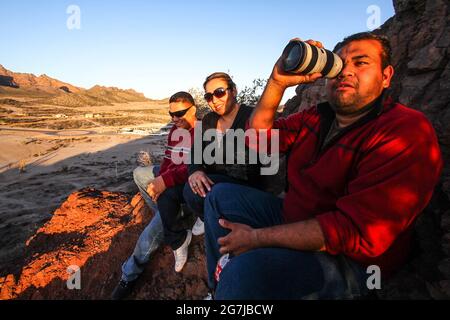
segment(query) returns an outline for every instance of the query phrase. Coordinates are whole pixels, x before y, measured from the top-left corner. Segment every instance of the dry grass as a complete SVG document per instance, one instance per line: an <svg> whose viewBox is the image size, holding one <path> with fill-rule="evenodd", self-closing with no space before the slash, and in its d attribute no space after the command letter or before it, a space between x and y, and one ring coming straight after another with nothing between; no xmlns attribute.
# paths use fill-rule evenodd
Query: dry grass
<svg viewBox="0 0 450 320"><path fill-rule="evenodd" d="M26 160L23 159L19 161L18 170L19 168L19 173L23 173L26 172L26 167L27 163Z"/></svg>

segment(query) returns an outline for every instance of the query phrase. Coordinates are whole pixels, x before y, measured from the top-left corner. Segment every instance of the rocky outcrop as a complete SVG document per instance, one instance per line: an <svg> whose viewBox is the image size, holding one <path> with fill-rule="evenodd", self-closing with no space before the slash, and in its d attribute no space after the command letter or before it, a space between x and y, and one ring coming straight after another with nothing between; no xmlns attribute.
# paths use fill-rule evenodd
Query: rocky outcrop
<svg viewBox="0 0 450 320"><path fill-rule="evenodd" d="M379 294L380 298L450 298L450 225L449 221L450 217L450 98L450 2L443 0L394 0L395 16L387 21L376 33L386 35L390 38L393 51L393 64L396 70L391 89L392 96L410 107L421 111L431 120L437 133L445 162L445 166L440 183L436 190L434 198L417 223L416 231L418 240L416 253L409 264L397 276L390 280ZM287 115L325 100L324 80L311 85L296 87L296 96L287 102L283 114Z"/></svg>
<svg viewBox="0 0 450 320"><path fill-rule="evenodd" d="M10 76L0 75L0 86L5 86L14 88L18 88L18 86L14 81L13 77Z"/></svg>
<svg viewBox="0 0 450 320"><path fill-rule="evenodd" d="M102 191L87 188L72 194L53 215L52 219L36 232L27 242L26 256L10 266L11 273L0 279L0 300L5 299L108 299L121 274L121 265L133 251L137 239L141 232L153 215L147 208L139 194L132 199L125 194ZM190 247L190 256L187 264L180 274L174 272L173 252L168 248L162 248L155 253L131 299L199 299L206 295L206 270L202 238L196 237ZM78 266L80 271L80 289L69 289L66 282L76 269L67 270L72 266ZM77 281L73 279L68 282L75 286Z"/></svg>

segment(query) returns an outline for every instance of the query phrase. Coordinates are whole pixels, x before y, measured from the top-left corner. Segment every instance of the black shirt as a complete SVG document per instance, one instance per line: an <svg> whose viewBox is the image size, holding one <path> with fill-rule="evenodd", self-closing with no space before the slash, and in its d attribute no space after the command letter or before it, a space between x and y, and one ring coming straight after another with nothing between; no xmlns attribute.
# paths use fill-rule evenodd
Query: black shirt
<svg viewBox="0 0 450 320"><path fill-rule="evenodd" d="M233 136L233 131L240 129L245 130L246 124L254 108L241 104L232 125L223 136L216 132L210 141L203 141L205 131L209 129L217 129L218 121L220 117L217 113L211 112L204 116L202 123L202 137L194 136L194 143L191 149L191 163L188 167L189 175L199 170L203 171L207 174L220 174L228 176L245 183L254 186L259 186L260 178L260 165L259 160L255 151L249 150L244 141L234 141L233 148L233 155L228 157L234 163L230 164L226 164L227 156L227 141L231 143ZM205 149L209 146L208 150L213 147L215 152L206 152L213 156L223 154L221 161L215 161L215 163L209 164L205 163L204 154L205 156ZM194 154L197 143L202 143L202 156L200 162L195 163L194 158ZM238 159L242 160L245 159L245 164L239 164ZM257 162L253 163L256 158Z"/></svg>

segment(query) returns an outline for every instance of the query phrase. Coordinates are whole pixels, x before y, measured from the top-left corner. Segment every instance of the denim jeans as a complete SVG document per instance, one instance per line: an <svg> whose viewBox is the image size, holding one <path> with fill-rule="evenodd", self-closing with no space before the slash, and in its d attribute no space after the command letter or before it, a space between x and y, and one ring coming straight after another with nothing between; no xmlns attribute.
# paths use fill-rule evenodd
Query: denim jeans
<svg viewBox="0 0 450 320"><path fill-rule="evenodd" d="M349 299L365 295L367 291L366 284L367 276L363 267L342 255L334 256L322 252L302 251L283 248L259 248L231 258L224 268L220 275L220 280L216 285L214 277L214 273L217 261L220 257L218 239L228 234L229 230L222 228L218 223L219 218L224 218L230 221L246 224L254 228L268 227L282 224L282 200L270 194L246 186L225 183L218 185L205 199L205 241L207 258L208 284L211 289L215 289L215 298L219 300L226 299L236 299L240 300L257 299Z"/></svg>
<svg viewBox="0 0 450 320"><path fill-rule="evenodd" d="M204 203L205 199L199 195L194 193L190 186L187 182L184 187L183 194L186 204L192 212L193 212L204 222ZM227 182L228 183L237 183L235 184L243 183L225 175L217 174L211 174L207 177L212 180L215 184Z"/></svg>
<svg viewBox="0 0 450 320"><path fill-rule="evenodd" d="M157 203L161 218L164 230L164 243L170 246L172 250L176 250L183 245L187 236L187 231L192 225L191 221L193 218L193 213L182 206L185 202L183 195L184 184L165 189L165 190L159 197Z"/></svg>
<svg viewBox="0 0 450 320"><path fill-rule="evenodd" d="M151 255L163 242L163 227L160 215L156 204L152 201L150 196L146 190L149 182L155 178L159 171L159 166L151 166L149 167L139 167L134 170L133 174L134 180L139 189L142 196L145 202L148 206L155 213L153 218L141 234L137 242L133 253L122 266L122 280L128 281L132 281L138 278L140 274L144 271L144 266L149 260Z"/></svg>

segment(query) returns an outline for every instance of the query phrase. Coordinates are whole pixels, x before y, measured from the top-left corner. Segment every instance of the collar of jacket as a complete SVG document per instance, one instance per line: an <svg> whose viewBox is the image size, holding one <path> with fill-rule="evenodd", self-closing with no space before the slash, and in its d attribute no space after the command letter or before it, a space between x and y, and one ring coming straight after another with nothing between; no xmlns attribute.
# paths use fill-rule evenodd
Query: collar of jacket
<svg viewBox="0 0 450 320"><path fill-rule="evenodd" d="M365 115L359 119L354 123L342 129L327 145L328 146L333 144L337 140L348 132L367 123L372 120L380 116L382 113L387 111L391 106L393 101L389 94L389 90L385 89L377 99L373 102L362 108L371 110ZM335 111L332 108L328 102L325 102L317 105L317 109L320 118L319 141L317 154L322 148L322 146L329 130L332 124L336 117Z"/></svg>

